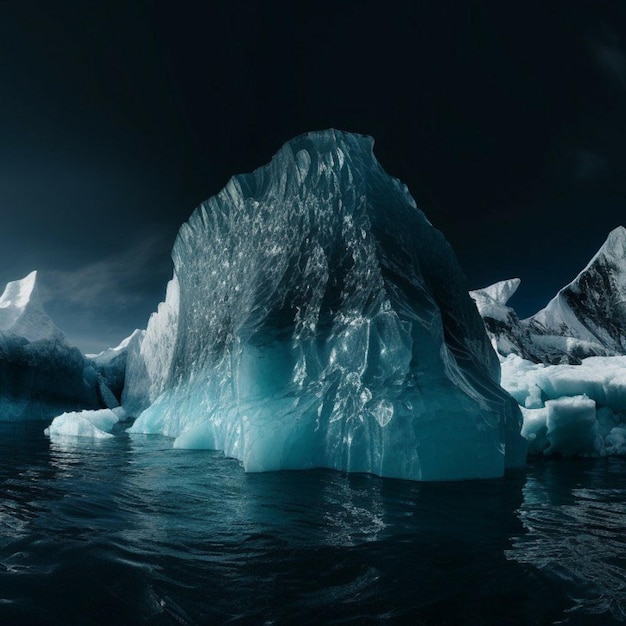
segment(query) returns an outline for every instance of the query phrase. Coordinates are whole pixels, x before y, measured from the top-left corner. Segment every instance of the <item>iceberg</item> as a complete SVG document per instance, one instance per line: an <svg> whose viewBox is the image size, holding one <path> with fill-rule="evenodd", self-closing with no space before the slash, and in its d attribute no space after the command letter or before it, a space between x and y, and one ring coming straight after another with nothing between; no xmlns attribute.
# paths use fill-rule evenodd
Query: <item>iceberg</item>
<svg viewBox="0 0 626 626"><path fill-rule="evenodd" d="M120 404L125 383L126 368L129 349L130 345L137 341L137 336L142 334L143 331L135 330L132 334L124 339L115 347L109 348L97 354L88 354L84 356L98 373L100 377L100 392L103 397L105 405L112 408Z"/></svg>
<svg viewBox="0 0 626 626"><path fill-rule="evenodd" d="M511 354L502 361L502 385L517 401L522 407L523 421L522 435L529 441L529 455L591 456L622 455L626 452L626 356L606 357L590 357L582 360L580 365L563 364L559 365L549 365L533 363Z"/></svg>
<svg viewBox="0 0 626 626"><path fill-rule="evenodd" d="M84 359L78 348L70 346L62 333L54 324L44 310L38 294L37 281L37 272L32 272L22 279L8 283L0 299L0 421L45 420L64 411L88 408L98 408L102 406L97 373Z"/></svg>
<svg viewBox="0 0 626 626"><path fill-rule="evenodd" d="M235 176L218 195L201 204L181 228L173 249L174 275L166 300L151 320L139 352L144 356L135 372L129 357L128 380L139 375L150 399L159 394L128 431L134 434L158 433L174 438L174 447L217 449L240 460L248 472L323 467L417 480L445 480L496 477L525 462L526 444L520 433L522 417L515 401L499 387L499 364L468 291L464 275L449 244L420 211L405 186L385 172L374 157L371 137L330 130L302 135L286 143L269 164L250 174Z"/></svg>
<svg viewBox="0 0 626 626"><path fill-rule="evenodd" d="M44 430L44 434L52 439L60 437L80 437L94 439L108 439L113 438L112 430L124 415L123 411L120 407L116 409L85 410L76 412L66 412L54 418L49 427Z"/></svg>
<svg viewBox="0 0 626 626"><path fill-rule="evenodd" d="M128 346L128 356L122 400L122 404L129 415L136 416L153 403L164 390L170 374L178 330L179 296L178 276L174 275L167 285L165 301L159 304L157 311L151 315L146 330L134 334Z"/></svg>

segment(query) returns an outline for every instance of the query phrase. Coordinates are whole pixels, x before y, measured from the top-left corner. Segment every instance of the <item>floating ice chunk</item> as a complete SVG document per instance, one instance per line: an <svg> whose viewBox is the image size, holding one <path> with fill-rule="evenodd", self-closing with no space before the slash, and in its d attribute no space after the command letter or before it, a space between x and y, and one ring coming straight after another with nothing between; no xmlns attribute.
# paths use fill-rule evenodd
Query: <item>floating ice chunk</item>
<svg viewBox="0 0 626 626"><path fill-rule="evenodd" d="M550 445L547 435L547 422L548 408L540 408L528 409L521 407L523 418L523 425L521 433L523 437L527 439L529 443L528 453L531 455L537 455L543 453Z"/></svg>
<svg viewBox="0 0 626 626"><path fill-rule="evenodd" d="M583 395L546 401L547 415L546 423L547 431L547 438L551 446L546 450L546 454L557 453L563 456L571 456L599 452L598 434L596 420L596 406L594 401Z"/></svg>
<svg viewBox="0 0 626 626"><path fill-rule="evenodd" d="M549 365L531 363L511 354L502 361L502 384L515 398L522 407L524 423L521 434L530 442L529 454L549 454L556 453L567 456L579 454L622 454L626 452L620 442L620 429L626 425L626 357L591 357L582 361L580 365Z"/></svg>
<svg viewBox="0 0 626 626"><path fill-rule="evenodd" d="M88 410L77 412L72 412L64 413L59 416L55 417L49 427L45 429L44 433L48 436L53 437L86 437L98 439L104 439L114 437L110 433L119 420L119 415L123 415L122 411L115 412L109 409L102 409L100 410Z"/></svg>

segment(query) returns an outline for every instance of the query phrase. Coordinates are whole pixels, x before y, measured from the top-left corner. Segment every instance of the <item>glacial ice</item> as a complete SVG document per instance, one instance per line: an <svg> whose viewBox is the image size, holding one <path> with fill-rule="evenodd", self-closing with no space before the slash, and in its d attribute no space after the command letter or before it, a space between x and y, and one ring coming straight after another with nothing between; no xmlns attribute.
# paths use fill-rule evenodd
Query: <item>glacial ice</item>
<svg viewBox="0 0 626 626"><path fill-rule="evenodd" d="M177 277L175 273L167 285L165 301L159 304L157 311L151 315L146 330L133 335L133 339L128 346L128 364L126 368L126 379L122 399L122 403L129 415L138 415L160 396L169 378L178 331L179 289Z"/></svg>
<svg viewBox="0 0 626 626"><path fill-rule="evenodd" d="M0 299L0 421L11 421L47 419L63 411L87 408L99 408L101 404L98 374L85 360L78 349L70 346L62 333L44 311L38 293L36 272L32 272L23 279L8 283Z"/></svg>
<svg viewBox="0 0 626 626"><path fill-rule="evenodd" d="M64 437L81 437L95 439L105 439L113 437L112 430L125 413L119 408L115 410L108 409L94 410L85 410L77 412L66 412L54 418L49 427L45 429L44 434L51 438Z"/></svg>
<svg viewBox="0 0 626 626"><path fill-rule="evenodd" d="M523 466L527 447L520 433L522 419L516 403L498 386L499 366L450 245L417 208L406 187L385 173L373 155L372 138L330 130L302 135L285 144L268 165L251 174L235 176L220 193L202 204L182 227L173 249L174 273L165 301L151 319L144 337L129 348L123 404L128 413L150 403L128 432L145 434L158 433L174 438L174 447L218 449L240 460L248 471L325 467L417 480L469 479L501 476L507 467Z"/></svg>
<svg viewBox="0 0 626 626"><path fill-rule="evenodd" d="M584 359L580 365L548 365L532 363L513 354L502 361L502 385L517 401L522 407L524 424L521 433L529 442L529 454L559 454L563 456L626 454L626 357L591 357Z"/></svg>
<svg viewBox="0 0 626 626"><path fill-rule="evenodd" d="M116 346L105 350L97 354L89 354L85 355L87 359L93 366L100 376L101 382L101 394L107 406L112 408L120 404L125 383L126 368L129 346L137 340L135 336L143 334L141 330L135 330L132 334L124 339Z"/></svg>

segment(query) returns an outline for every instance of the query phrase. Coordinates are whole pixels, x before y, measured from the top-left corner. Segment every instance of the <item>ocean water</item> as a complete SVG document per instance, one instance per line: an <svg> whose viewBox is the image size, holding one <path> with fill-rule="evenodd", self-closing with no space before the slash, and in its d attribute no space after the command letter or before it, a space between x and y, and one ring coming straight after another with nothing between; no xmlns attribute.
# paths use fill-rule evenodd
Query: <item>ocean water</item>
<svg viewBox="0 0 626 626"><path fill-rule="evenodd" d="M72 440L50 441L42 435L43 424L0 425L0 624L380 624L617 624L626 621L626 459L548 460L531 462L525 471L501 480L424 484L323 470L246 475L238 463L217 453L172 450L169 439L131 436L120 430L114 439L99 442Z"/></svg>

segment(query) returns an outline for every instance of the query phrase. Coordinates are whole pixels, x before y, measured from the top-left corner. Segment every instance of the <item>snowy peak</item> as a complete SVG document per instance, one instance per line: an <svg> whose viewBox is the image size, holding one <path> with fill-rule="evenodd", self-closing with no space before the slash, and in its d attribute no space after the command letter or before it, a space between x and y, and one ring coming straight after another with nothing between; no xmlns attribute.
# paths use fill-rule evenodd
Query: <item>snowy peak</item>
<svg viewBox="0 0 626 626"><path fill-rule="evenodd" d="M533 329L541 335L547 334L571 337L596 344L606 349L609 354L626 354L626 229L620 226L612 231L603 245L579 275L550 301L546 307L527 320Z"/></svg>
<svg viewBox="0 0 626 626"><path fill-rule="evenodd" d="M482 290L485 294L494 300L498 304L504 306L517 290L521 282L520 278L515 278L504 281L501 281Z"/></svg>
<svg viewBox="0 0 626 626"><path fill-rule="evenodd" d="M37 282L37 272L33 271L24 278L20 280L9 282L0 298L0 332L22 337L29 341L50 340L64 340L64 335L54 324L44 310L39 297Z"/></svg>
<svg viewBox="0 0 626 626"><path fill-rule="evenodd" d="M144 333L145 331L136 328L132 333L121 341L117 346L108 348L98 353L90 354L85 354L86 357L95 361L104 363L110 361L126 351L130 343L136 336Z"/></svg>
<svg viewBox="0 0 626 626"><path fill-rule="evenodd" d="M520 278L514 278L499 282L481 289L470 291L470 295L475 302L480 313L483 318L488 316L497 319L510 310L506 305L508 301L517 290L521 282Z"/></svg>
<svg viewBox="0 0 626 626"><path fill-rule="evenodd" d="M626 263L626 228L622 226L618 226L608 235L607 239L591 262L590 265L597 257L601 256L618 260L623 264Z"/></svg>
<svg viewBox="0 0 626 626"><path fill-rule="evenodd" d="M519 320L513 309L505 305L521 283L518 279L502 281L486 288L470 292L482 317L493 345L502 357L512 353L532 361L555 364L563 362L576 363L589 356L626 355L626 228L619 226L612 231L598 251L573 281L561 289L548 304L534 315L524 320Z"/></svg>

